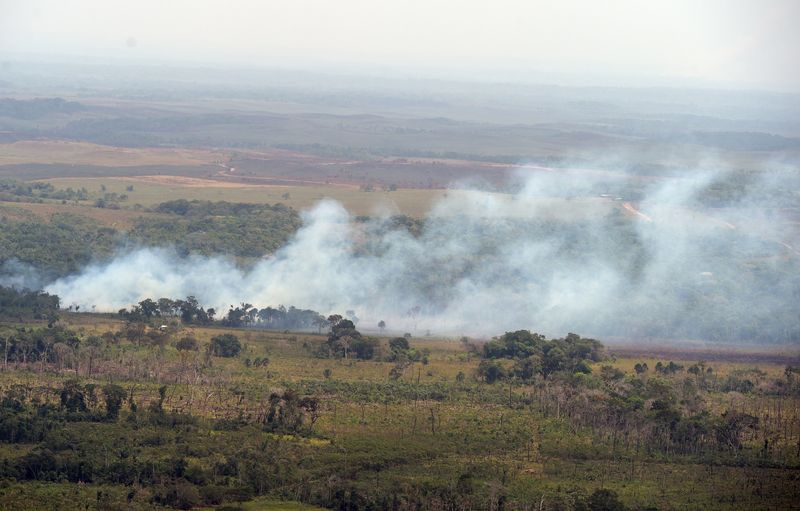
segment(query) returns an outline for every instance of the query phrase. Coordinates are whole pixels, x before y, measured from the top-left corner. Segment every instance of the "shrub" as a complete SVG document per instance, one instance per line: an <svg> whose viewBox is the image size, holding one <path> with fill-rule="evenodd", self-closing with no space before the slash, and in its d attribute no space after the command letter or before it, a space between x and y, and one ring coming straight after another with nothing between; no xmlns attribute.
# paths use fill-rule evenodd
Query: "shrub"
<svg viewBox="0 0 800 511"><path fill-rule="evenodd" d="M478 370L478 374L486 383L491 384L495 383L496 381L504 379L507 375L505 369L497 362L488 360L484 360L479 365Z"/></svg>
<svg viewBox="0 0 800 511"><path fill-rule="evenodd" d="M614 491L607 489L598 489L588 498L588 509L591 511L625 511L627 508L619 499L617 495Z"/></svg>
<svg viewBox="0 0 800 511"><path fill-rule="evenodd" d="M211 340L211 351L214 356L230 358L238 356L241 351L241 344L238 338L232 334L224 334L213 337Z"/></svg>
<svg viewBox="0 0 800 511"><path fill-rule="evenodd" d="M198 347L198 343L196 339L190 336L186 336L177 341L175 345L176 349L180 351L197 351Z"/></svg>

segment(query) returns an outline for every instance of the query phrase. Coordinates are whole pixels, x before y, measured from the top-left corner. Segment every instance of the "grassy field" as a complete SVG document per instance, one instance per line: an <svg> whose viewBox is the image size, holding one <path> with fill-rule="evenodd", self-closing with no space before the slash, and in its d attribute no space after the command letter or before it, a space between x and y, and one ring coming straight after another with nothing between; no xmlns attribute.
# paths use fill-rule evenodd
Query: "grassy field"
<svg viewBox="0 0 800 511"><path fill-rule="evenodd" d="M424 216L430 209L432 204L448 192L444 190L401 189L393 192L376 191L364 192L355 187L341 186L277 186L264 185L252 186L222 183L209 180L163 179L167 176L160 176L160 181L144 178L59 178L46 180L59 188L84 188L97 194L104 185L109 192L126 193L129 197L128 204L140 204L146 207L166 201L178 199L260 203L281 203L296 209L307 209L319 201L328 198L339 201L354 215L371 215L384 211L418 217ZM134 186L134 191L127 191L127 186Z"/></svg>
<svg viewBox="0 0 800 511"><path fill-rule="evenodd" d="M330 199L338 201L353 215L402 214L418 218L427 216L437 203L447 198L453 199L448 211L468 213L472 208L482 208L489 198L505 206L509 215L549 217L572 220L597 218L621 206L606 199L588 197L571 199L541 197L515 200L511 195L499 193L474 193L464 190L401 189L394 191L362 191L355 187L336 185L313 185L303 186L265 185L251 186L200 179L189 179L176 176L153 176L153 178L57 178L44 180L59 188L84 188L95 194L110 192L128 195L128 200L122 205L127 209L136 204L148 207L167 201L176 199L221 201L266 204L281 203L298 210L308 209L321 200Z"/></svg>
<svg viewBox="0 0 800 511"><path fill-rule="evenodd" d="M78 375L81 382L102 385L112 381L125 386L143 411L158 401L159 386L165 385L164 408L211 420L255 420L269 395L291 389L320 401L319 417L309 434L277 433L245 425L232 429L197 430L197 442L209 442L210 453L188 457L189 466L203 467L222 456L232 456L238 444L252 450L263 441L282 463L297 464L287 479L267 492L267 498L234 505L233 509L318 509L287 501L298 500L325 501L346 478L360 494L375 496L456 487L468 477L472 505L479 509L496 504L497 495L506 495L508 508L513 509L561 509L577 495L587 495L600 488L612 489L632 509L796 509L800 468L793 446L779 443L770 462L757 463L761 432L746 438L742 454L701 457L613 445L610 433L575 425L566 413L582 413L578 404L594 394L591 385L568 398L556 380L542 386L521 382L486 384L476 375L481 357L458 339L411 339L412 348L427 351L425 362L415 362L394 377L385 337L375 360L333 359L313 355L315 348L325 342L326 335L275 332L186 325L169 334L172 340L189 335L200 342L201 352L180 353L169 341L161 348L127 343L106 343L96 352L92 377L86 374L86 351L77 352L71 367L13 363L0 374L0 387L5 392L14 386L31 389L31 396L57 403L59 386ZM13 483L0 489L0 509L37 509L27 502L83 501L87 507L62 506L57 509L105 509L94 502L120 500L129 489L125 487L39 483ZM782 409L788 418L800 408L797 397L777 397L755 390L751 393L713 391L701 393L703 407L715 415L733 409L760 415ZM708 362L718 382L742 371L758 369L758 389L783 376L784 367L798 355L787 352L785 361L751 363L718 361ZM61 323L84 339L120 330L124 324L113 316L64 313ZM623 372L628 383L637 380L632 366L645 361L651 368L664 358L618 354L608 361L592 364L593 374L605 374L610 366ZM240 356L203 361L203 347L223 332L237 335L243 345ZM655 384L672 386L689 401L690 376L684 370L673 376L649 376ZM99 439L131 421L123 418L119 424L67 423L67 431L96 431ZM159 440L161 447L141 447L138 456L147 459L173 459L171 440ZM145 502L160 490L143 486L137 489L132 502ZM0 450L3 461L16 459L34 446ZM144 424L137 427L147 440L158 431ZM0 327L0 336L10 335L16 325ZM268 358L268 365L256 368L250 361Z"/></svg>
<svg viewBox="0 0 800 511"><path fill-rule="evenodd" d="M337 379L347 381L387 381L393 364L382 361L347 361L334 359L310 357L303 343L320 343L326 339L327 334L305 333L283 333L253 329L241 330L218 327L202 327L191 325L181 330L181 334L194 337L204 344L209 343L212 337L225 333L236 333L243 342L243 357L268 356L279 363L270 366L270 377L281 381L298 382L319 379L328 368ZM458 338L431 337L414 340L414 346L431 350L428 364L416 366L417 372L409 373L411 379L424 383L453 382L459 372L474 373L481 359L467 350L463 342ZM768 351L752 353L753 362L725 360L725 347L710 348L710 352L720 354L721 360L709 362L717 378L724 378L733 372L757 369L763 372L765 379L781 377L787 365L800 358L800 348L786 348L776 354ZM85 335L97 335L118 330L121 322L106 315L68 314L65 323ZM642 355L628 356L624 350L615 350L613 343L609 348L611 359L594 365L595 370L607 365L633 375L635 363L645 363L652 369L659 362L665 363L673 358L666 356ZM242 367L239 360L222 360L217 363L223 364L224 372L257 383L263 372ZM674 359L685 366L705 359L701 354L694 360ZM771 362L758 361L763 352L777 359ZM174 360L177 354L176 350L167 350L167 354ZM728 348L731 353L736 353L735 348ZM660 351L658 346L654 346L653 351ZM646 345L642 345L642 350L646 352Z"/></svg>

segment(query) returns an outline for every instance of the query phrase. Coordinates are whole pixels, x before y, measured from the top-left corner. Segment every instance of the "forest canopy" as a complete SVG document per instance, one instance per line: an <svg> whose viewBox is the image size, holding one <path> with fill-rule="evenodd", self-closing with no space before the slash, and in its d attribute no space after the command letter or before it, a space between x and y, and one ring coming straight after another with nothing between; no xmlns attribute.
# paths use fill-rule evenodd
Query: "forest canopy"
<svg viewBox="0 0 800 511"><path fill-rule="evenodd" d="M161 247L173 247L181 257L192 254L239 257L244 261L257 259L273 252L284 245L302 223L296 210L283 205L258 205L239 203L177 200L158 204L153 210L161 214L161 218L139 217L130 229L105 226L87 216L69 213L53 213L47 222L32 217L15 218L7 217L0 232L0 277L13 277L20 264L39 275L44 281L76 273L90 263L106 261L116 253L132 246ZM49 188L31 186L33 198L56 192ZM14 193L28 193L28 188L7 182L6 186ZM0 194L4 185L0 184Z"/></svg>

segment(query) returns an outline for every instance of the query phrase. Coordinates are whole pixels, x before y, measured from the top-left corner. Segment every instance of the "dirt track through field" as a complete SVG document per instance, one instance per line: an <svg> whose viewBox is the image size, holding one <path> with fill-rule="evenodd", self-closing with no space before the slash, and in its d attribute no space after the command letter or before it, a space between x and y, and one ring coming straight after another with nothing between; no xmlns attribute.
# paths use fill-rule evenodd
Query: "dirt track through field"
<svg viewBox="0 0 800 511"><path fill-rule="evenodd" d="M186 187L205 188L249 188L257 185L229 181L199 178L171 175L145 175L141 176L118 178L121 180L135 182L147 182L168 185L174 185Z"/></svg>

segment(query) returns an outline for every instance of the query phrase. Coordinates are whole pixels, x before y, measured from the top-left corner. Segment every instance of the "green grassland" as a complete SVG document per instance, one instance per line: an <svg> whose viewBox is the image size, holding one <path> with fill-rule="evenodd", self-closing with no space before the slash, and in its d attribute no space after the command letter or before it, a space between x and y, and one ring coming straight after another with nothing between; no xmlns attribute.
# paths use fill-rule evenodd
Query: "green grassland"
<svg viewBox="0 0 800 511"><path fill-rule="evenodd" d="M624 440L602 426L607 416L592 426L573 415L589 413L583 401L608 398L599 383L562 386L559 379L487 383L478 375L481 358L472 341L452 339L411 339L412 348L427 351L426 360L405 366L398 377L386 339L381 339L378 354L371 360L319 357L317 347L325 343L326 335L174 325L161 347L110 339L125 323L112 316L64 313L60 322L83 339L107 338L93 353L92 374L88 374L89 347L76 349L71 360L23 364L15 360L0 375L2 393L28 388L28 400L58 404L58 391L77 376L81 385L117 383L129 393L138 411L125 404L118 421L61 421L42 444L2 446L0 456L7 465L46 445L55 452L96 464L94 480L102 480L105 467L131 451L141 472L133 483L8 482L0 491L0 509L31 509L32 500L51 509L152 509L180 505L166 496L183 492L194 507L223 494L230 509L313 509L283 501L299 501L344 509L421 505L426 510L449 502L480 509L501 505L508 509L569 509L600 488L611 489L631 509L794 509L797 505L800 464L796 450L798 397L766 390L782 378L785 363L708 363L718 381L754 368L755 389L747 393L716 390L698 391L685 370L669 376L637 376L631 366L645 359L652 368L656 360L618 356L591 365L595 379L615 368L625 373L611 384L621 389L640 379L675 389L683 407L702 407L715 417L733 408L760 417L759 427L743 436L740 451L707 449L695 454L636 445L644 430L627 430ZM271 398L289 390L318 400L318 418L298 430L274 429L259 421ZM234 358L207 357L203 348L221 333L232 333L241 340L242 352ZM176 351L172 340L188 336L199 340L200 351ZM152 415L162 387L166 424ZM776 442L768 457L761 449L764 437ZM0 338L14 334L17 324L0 327ZM219 475L233 459L239 468L228 476ZM775 427L789 428L787 437L775 436ZM250 364L256 359L269 359L265 366ZM169 466L180 463L180 476ZM255 493L269 500L250 500ZM776 412L786 420L775 424ZM238 504L236 494L248 502Z"/></svg>

